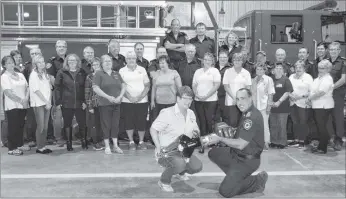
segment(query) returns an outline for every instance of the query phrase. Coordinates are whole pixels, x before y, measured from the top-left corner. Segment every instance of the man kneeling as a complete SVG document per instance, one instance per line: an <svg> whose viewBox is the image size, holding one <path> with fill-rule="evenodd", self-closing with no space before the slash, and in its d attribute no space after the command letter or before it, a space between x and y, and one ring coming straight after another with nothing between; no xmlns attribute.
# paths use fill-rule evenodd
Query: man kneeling
<svg viewBox="0 0 346 199"><path fill-rule="evenodd" d="M156 147L155 152L157 155L162 148L166 147L183 134L191 138L195 136L199 136L199 130L194 112L189 108L193 100L193 91L188 86L179 87L177 94L177 101L175 105L171 107L162 110L152 125L150 131L153 141ZM185 173L192 174L200 172L202 169L202 163L197 157L193 155L188 159L184 158L180 155L175 155L165 159L171 164L165 168L158 183L161 189L168 192L173 192L173 188L171 186L171 180L174 174L179 180L189 180Z"/></svg>
<svg viewBox="0 0 346 199"><path fill-rule="evenodd" d="M260 112L252 105L252 95L250 90L243 88L236 92L236 102L238 107L243 114L236 132L234 138L226 138L220 137L214 134L209 136L207 145L215 144L221 142L227 145L229 147L220 147L211 149L208 154L210 160L216 164L226 175L219 188L219 192L223 197L230 198L238 195L255 192L264 192L266 182L268 178L268 174L264 171L255 176L250 175L259 168L260 162L260 156L263 150L264 144L264 127L263 118Z"/></svg>

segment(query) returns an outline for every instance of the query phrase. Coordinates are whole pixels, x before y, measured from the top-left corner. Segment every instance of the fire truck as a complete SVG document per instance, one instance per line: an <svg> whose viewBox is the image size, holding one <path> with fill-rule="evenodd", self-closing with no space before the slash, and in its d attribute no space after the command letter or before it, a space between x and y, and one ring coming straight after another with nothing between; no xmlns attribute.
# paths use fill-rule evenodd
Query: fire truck
<svg viewBox="0 0 346 199"><path fill-rule="evenodd" d="M309 60L314 60L316 57L316 47L319 42L324 41L328 42L333 41L340 41L342 49L341 56L345 56L346 52L346 36L345 32L346 22L346 12L338 12L322 10L254 10L239 18L234 24L233 26L246 27L247 39L246 37L249 47L249 58L253 61L255 61L255 55L257 51L265 51L267 54L267 59L273 61L275 60L275 51L279 48L283 48L286 52L287 56L286 60L292 63L297 62L298 49L302 47L307 47L309 50ZM242 40L246 39L243 36Z"/></svg>

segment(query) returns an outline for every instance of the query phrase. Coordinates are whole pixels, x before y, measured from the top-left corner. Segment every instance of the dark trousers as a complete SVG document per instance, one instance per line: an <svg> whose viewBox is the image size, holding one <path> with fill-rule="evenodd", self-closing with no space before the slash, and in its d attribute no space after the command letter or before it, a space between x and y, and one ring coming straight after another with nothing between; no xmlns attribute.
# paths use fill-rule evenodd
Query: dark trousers
<svg viewBox="0 0 346 199"><path fill-rule="evenodd" d="M203 136L209 134L213 132L213 116L215 116L217 101L212 101L210 102L206 101L200 102L202 101L195 101L195 105L198 119L199 119L201 136Z"/></svg>
<svg viewBox="0 0 346 199"><path fill-rule="evenodd" d="M345 93L343 90L337 90L333 92L333 97L335 105L333 110L332 111L332 121L335 134L334 141L335 143L338 142L341 144L342 144L342 138L344 135L344 112L343 114Z"/></svg>
<svg viewBox="0 0 346 199"><path fill-rule="evenodd" d="M4 145L8 143L8 122L6 114L7 115L5 112L4 116L4 120L1 121L1 140Z"/></svg>
<svg viewBox="0 0 346 199"><path fill-rule="evenodd" d="M192 155L188 163L180 156L178 156L168 157L165 161L169 162L169 164L165 169L161 176L161 182L165 184L170 184L171 182L172 176L177 174L181 174L181 175L186 173L191 174L197 173L201 171L203 166L202 167L202 163L196 156ZM161 159L158 160L161 161Z"/></svg>
<svg viewBox="0 0 346 199"><path fill-rule="evenodd" d="M287 146L287 123L288 113L271 113L269 117L270 138L271 143L276 144Z"/></svg>
<svg viewBox="0 0 346 199"><path fill-rule="evenodd" d="M103 138L105 139L114 138L118 138L119 130L120 110L120 105L110 105L108 106L101 106L99 107L100 115L101 127L103 134Z"/></svg>
<svg viewBox="0 0 346 199"><path fill-rule="evenodd" d="M62 108L62 114L64 122L64 128L67 128L72 127L72 123L74 115L76 118L76 120L78 124L79 128L85 128L86 126L86 117L85 110L84 110L81 108Z"/></svg>
<svg viewBox="0 0 346 199"><path fill-rule="evenodd" d="M35 137L37 125L35 117L34 109L31 107L27 109L26 122L26 131L27 133L26 137L28 141L35 141L36 139L36 137Z"/></svg>
<svg viewBox="0 0 346 199"><path fill-rule="evenodd" d="M155 121L155 120L158 116L160 112L162 109L170 107L175 105L175 103L173 104L159 104L155 103L155 108L153 109L153 113L152 117L153 115L153 120L151 121Z"/></svg>
<svg viewBox="0 0 346 199"><path fill-rule="evenodd" d="M6 111L5 110L6 117L7 115L8 125L8 150L11 151L15 149L24 145L23 135L24 129L25 119L26 113L26 109L14 109Z"/></svg>
<svg viewBox="0 0 346 199"><path fill-rule="evenodd" d="M300 140L300 141L304 141L308 135L309 133L308 118L309 120L309 109L305 108L298 107L297 105L293 105L292 107L291 105L291 117L293 124L293 128L294 138Z"/></svg>
<svg viewBox="0 0 346 199"><path fill-rule="evenodd" d="M315 122L317 126L317 131L318 135L319 143L318 149L325 151L327 151L327 146L329 142L329 135L327 127L328 119L329 118L331 113L332 113L332 109L313 109L313 114Z"/></svg>
<svg viewBox="0 0 346 199"><path fill-rule="evenodd" d="M255 192L259 185L259 177L250 175L257 170L260 164L260 159L244 160L239 158L235 153L231 151L229 147L217 147L219 148L214 148L209 151L208 155L210 160L216 164L226 175L219 187L219 192L223 197L230 198L238 195Z"/></svg>
<svg viewBox="0 0 346 199"><path fill-rule="evenodd" d="M97 107L93 107L94 113L90 113L88 110L86 113L87 121L87 125L89 136L92 137L94 144L98 143L103 140L103 134L101 128L101 122L99 108Z"/></svg>
<svg viewBox="0 0 346 199"><path fill-rule="evenodd" d="M230 123L229 122L229 110L225 105L225 97L219 97L218 100L217 104L216 113L214 119L215 123L222 122Z"/></svg>
<svg viewBox="0 0 346 199"><path fill-rule="evenodd" d="M239 123L240 117L241 119L241 111L239 109L236 105L231 105L233 106L226 106L226 109L228 109L229 119L227 123L229 125L234 128L237 128Z"/></svg>

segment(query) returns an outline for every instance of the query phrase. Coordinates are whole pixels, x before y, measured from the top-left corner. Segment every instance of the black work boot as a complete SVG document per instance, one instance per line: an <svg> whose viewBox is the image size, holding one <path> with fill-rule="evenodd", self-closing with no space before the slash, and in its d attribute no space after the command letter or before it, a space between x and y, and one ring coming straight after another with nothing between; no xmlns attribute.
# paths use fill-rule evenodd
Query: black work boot
<svg viewBox="0 0 346 199"><path fill-rule="evenodd" d="M86 128L80 128L80 133L82 137L81 140L82 149L88 149L88 145L87 136Z"/></svg>
<svg viewBox="0 0 346 199"><path fill-rule="evenodd" d="M67 151L73 151L72 144L72 127L67 127L69 128L65 128L66 137L67 139L66 143L67 147Z"/></svg>

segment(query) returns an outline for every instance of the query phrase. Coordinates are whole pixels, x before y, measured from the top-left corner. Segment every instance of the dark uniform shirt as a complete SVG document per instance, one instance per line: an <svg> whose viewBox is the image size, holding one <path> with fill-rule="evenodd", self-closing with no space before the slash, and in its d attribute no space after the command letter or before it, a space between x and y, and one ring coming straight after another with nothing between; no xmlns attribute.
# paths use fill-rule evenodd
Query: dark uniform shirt
<svg viewBox="0 0 346 199"><path fill-rule="evenodd" d="M342 75L345 74L346 74L346 59L339 56L338 56L336 60L333 63L330 57L330 61L332 64L333 65L331 71L330 70L330 75L332 76L334 83L335 83L340 80ZM335 91L344 91L346 87L345 84L344 85L334 90Z"/></svg>
<svg viewBox="0 0 346 199"><path fill-rule="evenodd" d="M124 56L120 54L118 54L118 58L116 58L110 53L107 54L112 58L113 63L112 66L112 70L117 71L118 71L123 67L126 65L126 60Z"/></svg>
<svg viewBox="0 0 346 199"><path fill-rule="evenodd" d="M250 73L251 77L251 78L255 78L256 77L256 73L255 64L247 60L243 63L243 68L245 69Z"/></svg>
<svg viewBox="0 0 346 199"><path fill-rule="evenodd" d="M229 60L227 61L231 64L232 64L232 60L233 56L235 53L239 53L241 52L243 47L241 45L237 46L234 46L231 51L229 51L229 47L226 45L222 45L219 50L219 51L223 50L221 51L227 51L228 53Z"/></svg>
<svg viewBox="0 0 346 199"><path fill-rule="evenodd" d="M169 32L171 33L166 34L166 36L163 41L163 46L168 41L172 44L188 44L189 42L187 39L187 35L183 32L179 32L176 40L173 33L173 31ZM176 61L182 60L186 58L186 56L185 52L181 52L175 51L168 49L167 50L168 55L171 60Z"/></svg>
<svg viewBox="0 0 346 199"><path fill-rule="evenodd" d="M204 58L204 54L208 52L213 54L215 57L215 44L214 40L209 37L205 36L202 42L198 39L198 36L194 37L195 38L190 39L190 43L195 45L196 47L196 55L197 59L202 59Z"/></svg>
<svg viewBox="0 0 346 199"><path fill-rule="evenodd" d="M223 78L226 70L230 68L232 68L232 67L228 62L220 71L220 66L218 61L215 66L215 69L216 67L219 71L221 76L221 82L223 82ZM218 97L221 98L225 97L226 96L226 92L224 88L223 84L221 84L218 90Z"/></svg>
<svg viewBox="0 0 346 199"><path fill-rule="evenodd" d="M25 66L23 73L28 83L29 81L29 77L33 69L32 62L30 61L26 62L25 62L24 66Z"/></svg>
<svg viewBox="0 0 346 199"><path fill-rule="evenodd" d="M193 77L197 69L201 68L201 66L197 60L196 56L189 64L187 61L187 59L184 60L179 63L178 72L181 78L182 84L182 86L190 86L188 87L192 88Z"/></svg>
<svg viewBox="0 0 346 199"><path fill-rule="evenodd" d="M138 57L136 61L137 65L142 66L147 72L148 74L149 72L148 68L149 70L149 61L146 59L142 57L142 59L141 61Z"/></svg>
<svg viewBox="0 0 346 199"><path fill-rule="evenodd" d="M55 78L59 70L63 68L64 59L66 58L62 58L60 56L56 56L51 58L47 62L51 64L51 67L47 69L47 73L51 75ZM64 56L66 57L66 55Z"/></svg>
<svg viewBox="0 0 346 199"><path fill-rule="evenodd" d="M238 154L245 155L252 155L259 154L263 151L264 145L264 126L263 117L259 110L252 105L247 111L243 113L241 118L240 121L239 126L236 131L235 138L240 138L250 143L242 150L236 149L231 149Z"/></svg>
<svg viewBox="0 0 346 199"><path fill-rule="evenodd" d="M314 73L314 62L307 60L305 62L305 72L309 74L313 77Z"/></svg>
<svg viewBox="0 0 346 199"><path fill-rule="evenodd" d="M87 75L91 74L92 72L92 64L85 59L82 59L81 62L81 68L84 70Z"/></svg>

